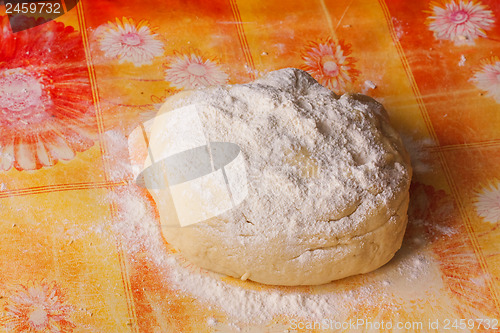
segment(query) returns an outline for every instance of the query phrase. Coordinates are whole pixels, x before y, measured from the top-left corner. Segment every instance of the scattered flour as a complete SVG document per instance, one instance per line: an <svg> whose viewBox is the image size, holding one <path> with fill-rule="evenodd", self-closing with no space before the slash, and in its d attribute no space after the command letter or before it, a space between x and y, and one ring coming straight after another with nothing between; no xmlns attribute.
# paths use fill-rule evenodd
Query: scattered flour
<svg viewBox="0 0 500 333"><path fill-rule="evenodd" d="M207 324L210 326L214 326L218 323L217 319L211 317L207 319Z"/></svg>
<svg viewBox="0 0 500 333"><path fill-rule="evenodd" d="M409 25L407 24L409 23L404 23L400 20L396 19L398 18L393 17L392 20L393 25L394 29L395 37L399 40L406 34L404 25L405 26Z"/></svg>
<svg viewBox="0 0 500 333"><path fill-rule="evenodd" d="M104 156L104 160L108 162L107 173L110 181L118 181L132 177L132 171L129 159L128 151L122 148L127 146L127 137L122 133L115 130L108 130L103 135L106 142L106 153Z"/></svg>
<svg viewBox="0 0 500 333"><path fill-rule="evenodd" d="M466 58L463 54L462 54L460 58L460 60L458 64L458 66L462 67L463 66L464 66L467 59Z"/></svg>
<svg viewBox="0 0 500 333"><path fill-rule="evenodd" d="M345 320L351 316L355 316L357 309L375 308L383 304L390 308L391 304L387 303L388 295L406 292L408 297L415 299L426 296L425 292L438 292L441 282L438 271L431 259L425 257L422 253L402 250L396 259L380 269L381 274L363 275L361 283L346 283L345 280L313 288L303 287L294 290L270 287L260 291L253 287L246 288L223 280L221 275L187 266L182 257L169 251L161 236L161 231L148 201L143 198L139 190L133 186L127 186L116 192L112 197L117 205L119 214L114 224L114 231L120 238L127 252L132 255L141 251L146 253L148 258L162 273L166 284L182 293L187 294L214 308L218 308L228 315L228 321L237 326L247 323L263 324L281 315L308 320L320 320L324 318L334 318L338 320ZM208 318L207 326L216 326L220 324L215 318ZM398 306L394 305L392 310L396 311Z"/></svg>
<svg viewBox="0 0 500 333"><path fill-rule="evenodd" d="M437 146L432 139L428 138L422 139L416 139L408 135L401 135L403 141L406 149L409 153L413 170L415 174L420 174L429 172L433 171L433 166L432 162L436 159L432 157L431 150Z"/></svg>
<svg viewBox="0 0 500 333"><path fill-rule="evenodd" d="M369 89L375 89L377 86L374 82L370 80L366 80L364 83L365 87Z"/></svg>

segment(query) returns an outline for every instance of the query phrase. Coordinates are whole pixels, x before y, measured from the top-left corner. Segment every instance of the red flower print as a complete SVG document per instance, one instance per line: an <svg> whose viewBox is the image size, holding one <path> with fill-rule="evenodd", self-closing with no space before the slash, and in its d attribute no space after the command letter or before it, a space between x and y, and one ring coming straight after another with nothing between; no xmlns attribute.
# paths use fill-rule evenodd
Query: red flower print
<svg viewBox="0 0 500 333"><path fill-rule="evenodd" d="M301 68L311 74L318 82L337 93L342 93L349 83L353 83L360 73L354 66L356 59L348 56L351 54L351 45L346 43L342 40L338 41L334 41L331 37L325 40L317 42L310 42L302 52L301 56L304 62Z"/></svg>
<svg viewBox="0 0 500 333"><path fill-rule="evenodd" d="M0 16L0 169L8 170L13 166L19 170L31 170L53 165L59 160L71 160L77 152L82 152L93 146L97 131L90 87L82 42L78 33L71 27L59 22L52 21L36 27L13 34L7 16Z"/></svg>
<svg viewBox="0 0 500 333"><path fill-rule="evenodd" d="M21 285L18 289L8 300L5 310L6 314L2 321L5 327L9 329L9 332L18 333L65 333L72 332L76 326L69 321L69 317L73 310L73 307L67 303L66 298L62 291L55 282L49 283L42 282L40 283L32 282L25 286Z"/></svg>

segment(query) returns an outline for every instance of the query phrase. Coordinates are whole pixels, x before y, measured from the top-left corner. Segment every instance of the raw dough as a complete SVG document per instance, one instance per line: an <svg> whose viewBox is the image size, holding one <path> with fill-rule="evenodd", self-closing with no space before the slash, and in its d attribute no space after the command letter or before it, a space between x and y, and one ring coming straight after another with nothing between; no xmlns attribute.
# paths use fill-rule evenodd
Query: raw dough
<svg viewBox="0 0 500 333"><path fill-rule="evenodd" d="M203 105L199 114L210 142L233 142L239 145L245 159L248 181L248 197L236 208L203 222L184 227L163 226L162 230L166 240L188 260L203 268L235 277L272 285L315 285L357 274L369 272L387 263L400 247L407 222L408 192L412 172L408 155L397 132L390 126L387 114L381 104L367 96L355 94L336 95L319 84L306 72L296 69L281 69L248 84L216 87L186 93L165 104L160 113L191 104ZM160 211L160 215L169 215L166 211Z"/></svg>

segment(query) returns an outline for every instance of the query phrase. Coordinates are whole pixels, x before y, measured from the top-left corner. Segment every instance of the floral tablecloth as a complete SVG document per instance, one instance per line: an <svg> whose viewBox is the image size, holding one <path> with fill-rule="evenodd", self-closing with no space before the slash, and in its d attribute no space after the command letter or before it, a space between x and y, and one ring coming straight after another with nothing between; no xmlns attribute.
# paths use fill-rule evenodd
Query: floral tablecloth
<svg viewBox="0 0 500 333"><path fill-rule="evenodd" d="M238 0L162 0L140 1L82 0L59 18L13 34L4 4L0 6L0 332L247 332L326 331L307 318L277 314L265 323L238 320L216 305L172 285L168 269L158 258L173 251L159 238L153 222L159 220L151 196L134 183L128 157L127 136L137 125L151 117L165 98L180 91L215 84L248 82L272 70L287 67L303 68L335 93L350 91L366 93L384 104L410 152L414 169L408 227L402 249L390 263L378 271L314 288L267 287L220 277L220 282L242 289L276 290L290 294L302 292L327 296L350 291L356 296L360 286L371 286L370 300L358 303L342 315L333 312L330 317L341 324L360 319L394 324L379 331L398 331L396 324L421 322L423 326L399 331L496 331L500 314L500 227L500 1L445 0L441 1L366 0L268 1ZM367 331L369 326L328 326L328 330ZM146 215L153 224L144 222Z"/></svg>

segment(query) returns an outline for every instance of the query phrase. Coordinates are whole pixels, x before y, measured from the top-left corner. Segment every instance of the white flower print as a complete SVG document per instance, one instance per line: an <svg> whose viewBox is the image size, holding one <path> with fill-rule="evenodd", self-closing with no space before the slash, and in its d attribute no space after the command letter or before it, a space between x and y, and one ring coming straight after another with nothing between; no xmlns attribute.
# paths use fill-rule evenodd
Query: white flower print
<svg viewBox="0 0 500 333"><path fill-rule="evenodd" d="M96 31L100 49L103 51L106 57L118 59L120 63L127 62L131 62L138 67L147 64L151 64L154 58L162 55L164 51L164 47L163 42L159 39L159 35L150 27L147 21L142 20L136 25L133 19L123 17L122 22L117 18L115 23L110 22L99 27Z"/></svg>
<svg viewBox="0 0 500 333"><path fill-rule="evenodd" d="M468 44L473 43L474 39L481 37L486 37L486 30L490 29L494 22L493 12L479 2L467 0L453 0L443 5L436 2L431 2L431 14L428 18L429 29L434 32L436 38L442 40L449 40L459 44Z"/></svg>
<svg viewBox="0 0 500 333"><path fill-rule="evenodd" d="M496 184L491 183L483 188L477 192L474 202L475 207L478 215L483 218L486 222L495 223L500 222L500 182L496 182Z"/></svg>
<svg viewBox="0 0 500 333"><path fill-rule="evenodd" d="M471 79L471 81L475 84L477 88L486 92L487 96L492 97L498 103L500 103L500 59L497 57L492 57L492 58L483 60L480 69L476 71Z"/></svg>
<svg viewBox="0 0 500 333"><path fill-rule="evenodd" d="M205 57L195 50L184 53L175 52L174 56L170 57L165 70L165 80L169 82L172 86L178 89L190 89L215 85L223 84L227 82L228 78L227 74L222 70L215 59L210 59Z"/></svg>

